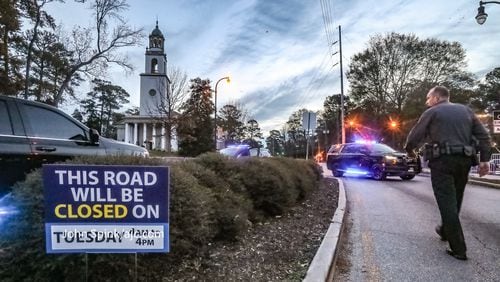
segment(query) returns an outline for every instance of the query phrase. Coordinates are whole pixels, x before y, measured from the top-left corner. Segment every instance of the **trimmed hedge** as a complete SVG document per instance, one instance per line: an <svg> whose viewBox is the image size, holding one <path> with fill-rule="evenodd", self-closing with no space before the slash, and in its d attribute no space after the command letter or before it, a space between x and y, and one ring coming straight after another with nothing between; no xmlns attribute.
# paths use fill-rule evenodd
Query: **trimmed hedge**
<svg viewBox="0 0 500 282"><path fill-rule="evenodd" d="M321 170L314 162L282 158L257 158L229 159L219 154L209 153L196 158L169 163L161 159L133 157L92 157L78 158L67 162L82 164L135 165L167 165L171 166L170 238L171 252L167 254L140 254L138 270L142 277L151 280L160 279L162 270L183 263L187 258L207 255L207 245L218 240L235 241L246 231L251 222L263 220L268 216L275 216L283 213L303 199L316 187L321 176ZM43 185L39 170L28 175L25 181L17 183L13 188L12 201L20 212L7 219L0 228L0 281L32 280L51 281L81 280L85 275L85 254L73 254L49 255L45 253L44 212ZM134 274L134 256L122 254L88 254L88 274L90 280L129 280Z"/></svg>

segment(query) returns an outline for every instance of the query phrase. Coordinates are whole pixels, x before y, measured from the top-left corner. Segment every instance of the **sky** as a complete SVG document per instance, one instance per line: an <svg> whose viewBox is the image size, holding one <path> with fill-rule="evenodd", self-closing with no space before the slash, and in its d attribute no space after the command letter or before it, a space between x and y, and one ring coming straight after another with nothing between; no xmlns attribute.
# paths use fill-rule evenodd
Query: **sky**
<svg viewBox="0 0 500 282"><path fill-rule="evenodd" d="M320 0L129 0L130 9L122 14L131 26L144 29L143 45L122 50L134 66L135 70L129 73L114 67L104 79L121 86L131 94L130 104L124 107L139 106L140 73L144 72L144 53L148 43L147 37L155 27L156 19L165 39L165 49L168 61L168 68L176 67L187 73L188 78L211 79L213 88L218 79L230 75L231 83L220 82L217 91L218 109L226 104L237 102L249 113L249 117L256 119L265 135L272 129L281 129L293 112L303 108L313 111L321 111L325 97L340 93L340 59L338 42L332 46L328 43L339 40L338 25L342 30L342 62L344 73L348 70L351 57L367 48L367 43L371 36L393 32L402 33L413 33L421 39L432 37L442 40L459 42L467 53L467 69L479 78L500 65L500 5L492 4L484 5L489 19L481 26L474 21L480 1L462 0L402 0L352 0L348 1ZM51 3L48 11L67 31L75 25L88 26L91 20L86 4L77 4L69 0L64 4ZM344 74L344 94L349 95L349 85Z"/></svg>

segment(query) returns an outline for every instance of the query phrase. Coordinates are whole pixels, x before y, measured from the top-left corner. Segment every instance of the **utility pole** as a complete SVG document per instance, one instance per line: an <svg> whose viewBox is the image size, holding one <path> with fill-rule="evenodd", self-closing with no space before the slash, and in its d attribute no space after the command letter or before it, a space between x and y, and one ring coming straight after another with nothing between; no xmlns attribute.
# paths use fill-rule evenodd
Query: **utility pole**
<svg viewBox="0 0 500 282"><path fill-rule="evenodd" d="M340 64L340 84L341 88L340 107L341 114L340 121L341 134L342 138L342 143L345 143L345 137L344 114L345 116L344 109L344 100L343 79L343 71L342 56L342 52L341 31L341 27L340 24L338 28L339 30L339 44Z"/></svg>

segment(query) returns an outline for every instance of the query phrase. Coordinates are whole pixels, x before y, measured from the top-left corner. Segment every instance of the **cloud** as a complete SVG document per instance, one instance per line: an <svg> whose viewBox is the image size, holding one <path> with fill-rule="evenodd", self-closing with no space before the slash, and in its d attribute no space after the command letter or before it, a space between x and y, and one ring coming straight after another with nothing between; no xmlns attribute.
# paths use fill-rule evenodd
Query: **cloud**
<svg viewBox="0 0 500 282"><path fill-rule="evenodd" d="M474 18L477 12L478 1L462 0L421 0L417 1L409 0L398 1L390 0L369 1L359 0L342 1L324 0L230 0L149 0L146 6L144 1L130 0L131 9L126 14L127 19L133 26L144 27L147 36L154 27L157 17L161 29L166 38L166 50L169 68L175 66L187 72L189 78L200 77L214 81L230 73L232 80L231 84L220 87L219 105L239 99L252 113L263 127L281 127L292 113L302 108L321 110L324 97L340 92L339 79L339 67L331 67L340 60L338 55L331 56L326 53L338 51L338 44L328 50L321 4L331 12L327 28L334 40L338 40L338 26L342 24L342 41L344 72L347 72L351 57L365 49L370 36L392 32L413 33L422 39L432 37L443 40L460 42L467 52L468 70L480 77L500 64L500 42L497 38L500 33L500 5L484 5L489 16L484 25L478 25ZM147 42L146 37L143 45L127 51L136 68L135 74L124 79L122 71L112 72L113 82L123 86L132 95L131 100L138 104L140 73L144 71L144 52ZM67 26L80 21L85 27L89 22L88 17L67 16L67 5L83 10L85 5L68 4L57 4L61 9L54 15L57 21L63 21ZM348 81L344 79L345 94L349 89Z"/></svg>

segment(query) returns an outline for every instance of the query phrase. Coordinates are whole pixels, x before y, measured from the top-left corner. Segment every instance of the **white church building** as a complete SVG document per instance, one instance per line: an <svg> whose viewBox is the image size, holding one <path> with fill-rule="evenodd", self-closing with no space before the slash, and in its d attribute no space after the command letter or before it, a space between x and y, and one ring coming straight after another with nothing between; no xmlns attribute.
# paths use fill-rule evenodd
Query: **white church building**
<svg viewBox="0 0 500 282"><path fill-rule="evenodd" d="M118 127L117 132L117 139L124 142L144 146L149 149L160 150L167 150L169 142L172 151L178 151L178 146L175 129L173 129L172 138L169 138L164 121L166 114L167 95L171 93L171 82L167 74L167 59L164 47L165 38L159 29L157 20L156 26L149 36L149 47L146 48L145 57L145 66L144 73L140 73L140 102L139 115L132 115L126 116Z"/></svg>

